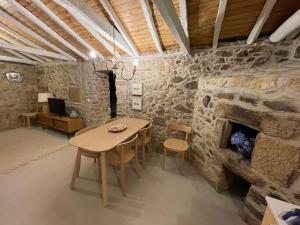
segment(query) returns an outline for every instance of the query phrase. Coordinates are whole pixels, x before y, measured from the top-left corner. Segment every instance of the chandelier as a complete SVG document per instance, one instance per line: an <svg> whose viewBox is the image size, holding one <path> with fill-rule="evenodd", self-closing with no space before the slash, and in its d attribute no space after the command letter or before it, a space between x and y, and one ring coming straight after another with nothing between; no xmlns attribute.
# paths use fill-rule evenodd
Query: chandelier
<svg viewBox="0 0 300 225"><path fill-rule="evenodd" d="M123 73L124 71L124 66L123 62L121 62L116 53L115 38L115 28L117 31L117 29L113 23L112 24L113 32L112 30L113 38L113 55L111 59L107 59L105 62L106 71L102 70L96 70L95 61L95 59L93 65L94 65L94 69L98 77L104 78L105 77L104 74L108 74L110 71L117 75L117 72L120 72L120 74L123 80L128 81L132 80L133 79L136 72L136 68L138 64L138 60L136 58L133 62L133 66L134 66L131 74L129 77L125 77ZM96 57L96 56L95 52L91 51L90 55L94 60Z"/></svg>

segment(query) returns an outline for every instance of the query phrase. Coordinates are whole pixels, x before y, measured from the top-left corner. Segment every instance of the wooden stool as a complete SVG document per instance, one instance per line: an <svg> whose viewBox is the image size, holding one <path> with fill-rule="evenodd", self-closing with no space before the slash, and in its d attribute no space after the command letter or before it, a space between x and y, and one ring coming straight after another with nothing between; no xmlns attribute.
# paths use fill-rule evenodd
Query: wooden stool
<svg viewBox="0 0 300 225"><path fill-rule="evenodd" d="M24 126L27 126L25 125L26 123L27 120L28 129L29 128L31 127L31 119L35 118L37 115L37 113L33 112L31 113L23 113L22 116L24 120Z"/></svg>

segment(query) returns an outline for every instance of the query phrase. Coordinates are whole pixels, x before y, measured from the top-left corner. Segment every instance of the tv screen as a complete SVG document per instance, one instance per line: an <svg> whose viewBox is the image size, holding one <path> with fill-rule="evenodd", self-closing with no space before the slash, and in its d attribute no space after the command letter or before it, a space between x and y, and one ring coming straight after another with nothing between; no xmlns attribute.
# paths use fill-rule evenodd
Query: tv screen
<svg viewBox="0 0 300 225"><path fill-rule="evenodd" d="M49 98L48 97L49 111L52 113L56 114L60 116L65 116L66 114L65 101L63 99Z"/></svg>

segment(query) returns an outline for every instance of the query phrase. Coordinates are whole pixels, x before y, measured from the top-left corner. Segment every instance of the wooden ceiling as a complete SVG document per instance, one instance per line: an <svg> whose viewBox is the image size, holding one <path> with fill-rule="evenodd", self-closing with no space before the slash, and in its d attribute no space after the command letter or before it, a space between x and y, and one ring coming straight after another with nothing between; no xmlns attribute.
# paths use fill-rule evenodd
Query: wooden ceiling
<svg viewBox="0 0 300 225"><path fill-rule="evenodd" d="M81 17L78 19L65 8L55 0L2 0L0 3L0 10L17 21L21 23L64 52L77 60L83 60L83 58L59 40L50 35L44 28L21 13L11 1L21 5L59 35L63 39L79 51L84 55L89 56L92 48L104 56L111 56L113 51L106 46L113 46L112 39L104 35L96 30L97 38L86 26L85 18ZM140 0L106 0L114 11L133 45L141 55L146 54L154 54L158 53L157 47L151 34ZM219 41L235 40L240 39L247 39L266 1L267 0L228 0L224 18L219 37ZM190 46L196 46L211 45L214 33L216 17L218 13L219 0L186 0L187 8L187 15L188 31ZM287 19L300 8L300 0L277 0L275 5L261 31L260 36L269 34L273 32ZM163 50L165 50L179 47L178 43L153 0L149 0L149 4L160 44ZM0 23L4 25L21 36L39 46L44 50L58 53L57 51L37 38L33 36L16 25L14 21L0 14ZM100 0L68 0L70 2L79 1L81 5L89 6L100 19L106 24L113 22L115 20L110 15L102 4ZM57 16L90 47L88 47L68 32L37 5L36 1L41 2ZM22 41L10 32L0 29L0 38L12 44L30 47L26 42ZM121 55L128 56L128 51L118 45L115 50ZM173 0L173 4L176 10L177 16L180 17L180 11L179 0ZM38 56L41 61L49 60L50 58L46 56ZM112 36L112 28L107 26L108 34ZM7 56L13 56L8 51ZM6 54L2 50L1 55ZM123 36L121 30L119 35ZM102 41L98 40L99 35Z"/></svg>

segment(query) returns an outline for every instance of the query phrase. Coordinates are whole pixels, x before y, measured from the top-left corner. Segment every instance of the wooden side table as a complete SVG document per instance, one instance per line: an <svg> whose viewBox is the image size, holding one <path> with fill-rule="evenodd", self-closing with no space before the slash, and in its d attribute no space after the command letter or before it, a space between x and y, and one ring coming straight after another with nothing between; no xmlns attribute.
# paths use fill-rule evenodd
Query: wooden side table
<svg viewBox="0 0 300 225"><path fill-rule="evenodd" d="M31 127L31 119L35 118L37 115L37 113L33 112L31 113L23 113L22 116L24 120L24 126L26 123L27 120L28 129L29 128Z"/></svg>

